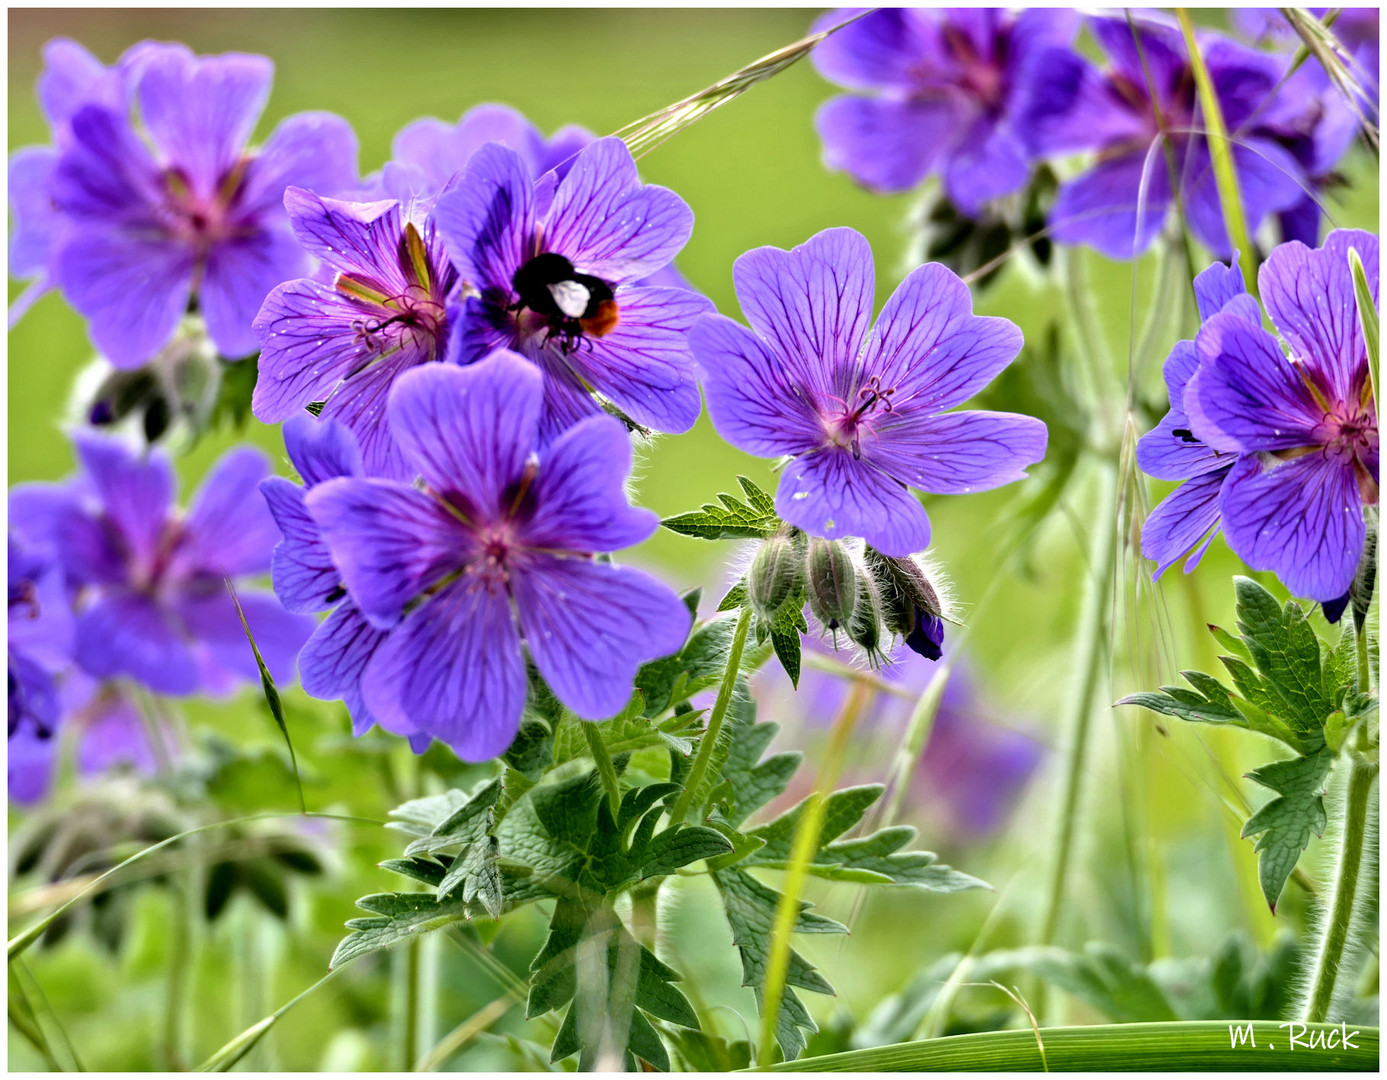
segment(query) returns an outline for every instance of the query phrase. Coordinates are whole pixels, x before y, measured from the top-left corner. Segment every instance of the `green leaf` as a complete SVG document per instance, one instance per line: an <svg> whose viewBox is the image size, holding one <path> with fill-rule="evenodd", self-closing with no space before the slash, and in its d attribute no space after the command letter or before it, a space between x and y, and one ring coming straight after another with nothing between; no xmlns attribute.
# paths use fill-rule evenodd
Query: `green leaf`
<svg viewBox="0 0 1387 1080"><path fill-rule="evenodd" d="M701 1031L684 1028L674 1028L665 1033L686 1071L706 1073L716 1073L729 1072L745 1068L751 1064L751 1044L745 1040L732 1041Z"/></svg>
<svg viewBox="0 0 1387 1080"><path fill-rule="evenodd" d="M1256 850L1259 854L1259 878L1265 897L1273 912L1285 882L1294 869L1312 834L1322 835L1327 823L1323 797L1327 777L1333 763L1333 754L1325 748L1313 754L1271 763L1246 775L1255 782L1274 791L1277 796L1266 803L1247 820L1240 834L1245 838L1257 836Z"/></svg>
<svg viewBox="0 0 1387 1080"><path fill-rule="evenodd" d="M478 899L491 918L498 918L503 908L502 882L498 866L499 842L494 833L496 818L495 808L502 792L502 780L496 779L482 785L464 802L456 807L425 836L421 836L405 848L406 857L422 854L435 855L446 850L452 854L452 862L436 885L438 896L443 899L461 887L461 898L466 904Z"/></svg>
<svg viewBox="0 0 1387 1080"><path fill-rule="evenodd" d="M785 791L803 756L798 752L780 753L761 760L779 727L772 723L756 723L754 707L733 716L733 723L728 726L728 752L721 770L731 792L731 807L722 816L733 827L738 826L757 810Z"/></svg>
<svg viewBox="0 0 1387 1080"><path fill-rule="evenodd" d="M1237 577L1235 583L1239 629L1258 669L1270 687L1286 703L1282 716L1295 731L1305 732L1318 730L1334 707L1323 685L1320 642L1298 604L1291 600L1283 608L1265 588L1249 578Z"/></svg>
<svg viewBox="0 0 1387 1080"><path fill-rule="evenodd" d="M901 825L889 827L864 837L832 842L857 824L883 791L882 785L866 785L838 790L828 797L818 850L808 869L811 874L833 880L851 881L867 884L913 885L940 892L949 892L988 887L985 882L938 863L933 852L899 850L916 837L916 829ZM751 831L747 836L764 841L762 847L748 855L741 865L781 869L788 868L793 840L808 799L766 825Z"/></svg>
<svg viewBox="0 0 1387 1080"><path fill-rule="evenodd" d="M637 673L635 684L646 699L646 716L658 716L670 707L717 683L721 679L737 621L736 614L715 616L697 627L679 653L644 665ZM750 668L745 654L742 665L744 670Z"/></svg>
<svg viewBox="0 0 1387 1080"><path fill-rule="evenodd" d="M776 657L797 690L801 670L801 637L808 629L807 622L803 614L804 594L801 590L781 607L769 629L769 634Z"/></svg>
<svg viewBox="0 0 1387 1080"><path fill-rule="evenodd" d="M667 1051L649 1020L654 1018L690 1028L698 1028L698 1017L684 995L673 984L680 976L635 941L608 905L590 909L574 899L557 902L546 942L531 964L532 980L526 1011L527 1019L570 1005L551 1051L551 1062L580 1053L579 1068L588 1072L600 1064L597 1056L605 1042L622 1055L667 1071L671 1067Z"/></svg>
<svg viewBox="0 0 1387 1080"><path fill-rule="evenodd" d="M721 896L736 947L740 953L743 970L743 985L753 987L759 1011L763 1008L762 998L773 925L781 894L736 867L711 874ZM777 1040L786 1059L793 1059L805 1049L805 1032L814 1033L819 1029L792 987L833 995L833 987L798 953L791 950L788 975L777 1026ZM802 933L847 933L847 928L835 921L811 912L807 901L799 901L800 911L793 929Z"/></svg>
<svg viewBox="0 0 1387 1080"><path fill-rule="evenodd" d="M688 741L670 735L646 715L647 709L643 694L638 689L621 713L610 719L598 722L583 721L569 713L558 724L553 734L552 766L582 758L591 760L592 753L581 725L591 726L596 729L608 751L613 757L654 746L664 746L687 753L689 748Z"/></svg>
<svg viewBox="0 0 1387 1080"><path fill-rule="evenodd" d="M746 502L727 494L718 494L721 504L705 503L699 511L692 511L665 519L660 523L666 528L677 533L709 540L730 539L764 538L776 531L782 525L774 510L774 499L744 476L738 476L737 480L746 496Z"/></svg>
<svg viewBox="0 0 1387 1080"><path fill-rule="evenodd" d="M1032 973L1049 984L1070 993L1115 1021L1125 1023L1177 1020L1177 1016L1166 996L1144 967L1131 961L1110 945L1092 941L1080 953L1053 946L1038 946L992 953L982 957L970 971L970 978L981 980L995 977L1005 971L1018 970Z"/></svg>

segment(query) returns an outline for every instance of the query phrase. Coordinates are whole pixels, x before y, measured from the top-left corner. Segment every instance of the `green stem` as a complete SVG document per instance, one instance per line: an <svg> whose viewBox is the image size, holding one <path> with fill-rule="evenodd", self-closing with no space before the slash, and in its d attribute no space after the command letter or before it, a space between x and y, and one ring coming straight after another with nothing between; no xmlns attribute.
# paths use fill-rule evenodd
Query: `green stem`
<svg viewBox="0 0 1387 1080"><path fill-rule="evenodd" d="M658 877L636 885L631 891L632 912L631 917L631 929L633 934L642 945L654 952L656 947L657 925L657 905L659 889L665 879Z"/></svg>
<svg viewBox="0 0 1387 1080"><path fill-rule="evenodd" d="M1047 900L1039 942L1047 945L1053 943L1063 905L1069 864L1077 822L1091 716L1105 656L1116 551L1117 476L1111 462L1103 462L1100 474L1100 491L1089 563L1089 576L1074 655L1075 685L1070 697L1070 711L1065 725L1069 733L1063 791Z"/></svg>
<svg viewBox="0 0 1387 1080"><path fill-rule="evenodd" d="M876 826L895 824L903 804L913 771L922 757L929 738L952 671L952 658L937 665L929 682L917 700L908 722L905 737L898 751L895 766L892 771L890 795Z"/></svg>
<svg viewBox="0 0 1387 1080"><path fill-rule="evenodd" d="M1315 962L1304 1018L1307 1022L1322 1023L1328 1019L1355 914L1354 909L1358 893L1358 879L1362 862L1374 782L1378 769L1377 763L1351 751L1347 796L1338 867Z"/></svg>
<svg viewBox="0 0 1387 1080"><path fill-rule="evenodd" d="M788 974L791 954L790 938L800 914L799 897L818 848L826 811L827 799L835 784L851 734L872 692L869 687L859 683L854 685L835 723L813 793L807 799L793 839L791 854L774 920L763 988L762 1023L757 1059L758 1065L764 1067L772 1063L779 1015Z"/></svg>
<svg viewBox="0 0 1387 1080"><path fill-rule="evenodd" d="M678 823L685 821L692 807L693 800L703 781L718 741L723 723L731 701L744 650L752 616L751 607L745 606L740 610L719 691L705 732L700 741L698 751L683 790L670 815L671 822Z"/></svg>
<svg viewBox="0 0 1387 1080"><path fill-rule="evenodd" d="M1357 626L1357 662L1359 690L1366 695L1371 689L1371 671L1369 649L1367 634L1367 619L1362 619Z"/></svg>
<svg viewBox="0 0 1387 1080"><path fill-rule="evenodd" d="M621 799L617 774L609 753L596 724L578 719L577 722L584 733L610 804L613 821L618 819Z"/></svg>

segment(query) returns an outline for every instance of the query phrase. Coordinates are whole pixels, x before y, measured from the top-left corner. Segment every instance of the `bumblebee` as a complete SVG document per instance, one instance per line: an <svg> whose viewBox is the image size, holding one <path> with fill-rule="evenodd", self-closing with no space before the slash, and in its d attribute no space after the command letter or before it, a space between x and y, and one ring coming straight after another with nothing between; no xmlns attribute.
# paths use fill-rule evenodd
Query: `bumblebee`
<svg viewBox="0 0 1387 1080"><path fill-rule="evenodd" d="M611 287L599 278L577 272L568 259L556 253L546 253L534 257L518 269L511 283L518 299L511 310L528 309L549 322L548 337L558 336L562 338L566 349L571 350L581 338L600 338L611 332L619 323L619 311Z"/></svg>

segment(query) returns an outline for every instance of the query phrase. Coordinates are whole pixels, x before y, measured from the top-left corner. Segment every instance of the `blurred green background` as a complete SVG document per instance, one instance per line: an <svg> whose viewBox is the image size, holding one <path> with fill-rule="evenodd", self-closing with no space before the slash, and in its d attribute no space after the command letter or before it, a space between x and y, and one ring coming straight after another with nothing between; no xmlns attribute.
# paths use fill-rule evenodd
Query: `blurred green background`
<svg viewBox="0 0 1387 1080"><path fill-rule="evenodd" d="M9 148L48 141L32 92L44 40L72 36L109 63L140 38L180 39L200 53L241 49L275 59L276 84L257 139L294 111L325 108L347 117L360 136L362 173L381 166L397 129L421 115L453 120L473 105L494 100L516 106L547 132L569 122L606 134L804 35L815 13L808 10L620 10L563 11L10 10ZM135 897L125 949L112 957L77 933L28 961L90 1069L163 1068L171 1047L191 1063L321 976L355 896L397 886L374 862L397 853L394 838L373 827L337 823L312 834L328 854L328 874L291 890L288 921L271 921L245 900L183 948L165 929L184 896L176 890L144 890ZM1085 827L1073 870L1064 941L1109 940L1136 959L1205 955L1233 929L1265 946L1279 925L1299 927L1306 902L1293 886L1274 921L1256 891L1254 853L1224 809L1217 769L1234 778L1255 762L1244 745L1182 730L1158 731L1149 717L1122 710L1098 718L1087 777ZM695 210L696 228L678 264L694 285L735 316L730 265L743 250L766 243L788 248L826 226L849 225L868 235L877 256L878 307L906 270L907 216L916 196L875 197L823 169L811 117L833 91L805 61L657 148L640 162L646 179L675 188ZM936 555L951 576L972 631L968 658L991 714L1057 748L1057 716L1068 691L1070 642L1084 569L1082 483L1037 534L1019 566L998 565L1001 522L1019 487L967 498L928 497ZM950 949L969 949L986 921L989 947L1021 943L1039 914L1057 783L1054 768L1044 768L1003 836L985 847L944 847L926 830L921 842L998 890L943 898L903 890L871 898L846 941L823 937L795 943L838 987L838 1000L804 995L821 1023L842 1009L862 1020L879 1000ZM91 357L81 321L56 294L45 297L9 336L9 483L62 478L73 463L62 428L74 376ZM1231 623L1233 556L1217 540L1196 577L1171 576L1118 611L1109 700L1213 659L1203 622ZM250 1062L259 1068L393 1068L389 957L366 959L298 1007ZM378 818L415 782L407 753L385 735L350 741L343 712L292 692L288 709L312 807ZM728 934L698 881L670 895L662 933L674 965L701 988L721 1033L738 1039L755 1017ZM738 471L771 488L769 467L721 443L704 417L689 435L659 438L638 463L637 500L667 516L733 488ZM280 739L261 703L250 693L235 702L189 708L192 725L217 731L240 756L215 786L223 809L292 809L295 798ZM1009 316L1036 342L1063 311L1062 287L1019 259L976 301L979 312ZM1084 256L1093 307L1116 379L1126 379L1132 326L1133 267ZM661 533L632 555L679 588L724 586L736 549ZM452 942L432 942L425 956L443 978L434 1029L445 1032L501 992L475 958ZM1378 229L1376 161L1356 148L1334 211L1340 224ZM206 438L179 465L187 490L227 446L246 439L267 448L286 472L278 430L251 424ZM1182 328L1173 317L1158 326L1147 355L1135 357L1141 394L1160 404L1159 363ZM542 927L522 917L506 924L494 950L522 979ZM896 734L855 741L847 771L866 780L884 777ZM510 1068L519 1061L500 1039L483 1038L451 1062L454 1068ZM816 737L796 701L780 695L782 738L811 748ZM813 886L810 893L829 916L846 919L857 898L855 888ZM1155 273L1153 257L1136 264L1137 323L1145 326ZM959 1007L984 1017L1010 1004L987 988L965 991ZM1150 571L1128 552L1121 578L1130 594ZM39 1064L28 1044L11 1037L11 1068ZM191 1003L188 1015L171 1022L166 1001L178 986ZM493 1031L527 1031L515 1009ZM999 573L994 599L977 606Z"/></svg>

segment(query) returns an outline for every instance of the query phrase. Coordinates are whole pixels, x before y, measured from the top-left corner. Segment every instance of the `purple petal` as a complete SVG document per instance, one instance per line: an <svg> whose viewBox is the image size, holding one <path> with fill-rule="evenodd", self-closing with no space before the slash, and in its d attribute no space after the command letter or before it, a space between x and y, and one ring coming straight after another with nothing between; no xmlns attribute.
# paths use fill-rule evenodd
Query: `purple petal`
<svg viewBox="0 0 1387 1080"><path fill-rule="evenodd" d="M832 35L816 46L811 55L814 66L825 79L850 89L870 90L879 88L910 87L917 78L916 70L922 59L936 55L941 47L934 13L908 9L884 8L872 12ZM843 23L863 9L841 8L821 16L814 24L813 32L821 32Z"/></svg>
<svg viewBox="0 0 1387 1080"><path fill-rule="evenodd" d="M1250 455L1240 459L1230 473L1221 501L1224 529L1230 547L1253 569L1273 571L1293 595L1321 601L1334 600L1350 587L1358 567L1365 536L1362 505L1354 469L1325 452L1315 452L1282 462Z"/></svg>
<svg viewBox="0 0 1387 1080"><path fill-rule="evenodd" d="M462 171L473 154L487 143L499 143L515 151L529 166L535 178L548 169L539 167L544 150L544 142L540 133L522 114L504 105L485 104L469 109L454 126L434 118L421 119L405 126L396 136L392 145L392 158L423 170L430 191L438 193L454 175Z"/></svg>
<svg viewBox="0 0 1387 1080"><path fill-rule="evenodd" d="M158 766L154 748L150 742L147 727L134 703L124 694L101 695L87 712L76 753L76 765L81 776L98 775L124 765L141 774L153 774Z"/></svg>
<svg viewBox="0 0 1387 1080"><path fill-rule="evenodd" d="M288 456L308 488L333 477L361 475L363 470L360 450L349 429L341 423L314 417L306 412L285 420L282 431Z"/></svg>
<svg viewBox="0 0 1387 1080"><path fill-rule="evenodd" d="M412 480L417 471L406 459L388 421L388 398L401 372L415 367L421 359L416 350L406 347L352 375L331 393L322 411L321 417L341 424L350 430L361 452L364 472L368 475L404 481Z"/></svg>
<svg viewBox="0 0 1387 1080"><path fill-rule="evenodd" d="M275 228L255 231L231 240L213 245L207 255L199 298L210 336L222 357L233 358L247 356L260 348L254 323L269 293L277 286L308 271L308 259L287 229Z"/></svg>
<svg viewBox="0 0 1387 1080"><path fill-rule="evenodd" d="M792 380L823 395L841 392L837 377L856 359L871 318L874 290L874 272L871 248L863 235L845 227L822 231L789 252L767 246L746 252L734 262L733 277L740 305L750 325L781 359Z"/></svg>
<svg viewBox="0 0 1387 1080"><path fill-rule="evenodd" d="M359 734L375 721L361 700L360 685L366 666L387 634L373 627L350 601L343 603L322 622L299 654L300 681L305 692L322 700L344 700L348 706Z"/></svg>
<svg viewBox="0 0 1387 1080"><path fill-rule="evenodd" d="M639 570L580 559L535 555L512 576L512 588L525 639L537 669L558 698L582 719L597 720L617 714L631 697L634 676L641 664L675 652L683 645L692 620L687 608L669 587Z"/></svg>
<svg viewBox="0 0 1387 1080"><path fill-rule="evenodd" d="M399 265L400 244L404 227L400 204L392 200L364 203L328 198L297 187L289 187L283 196L296 239L309 253L337 271L356 275L381 284L386 295L396 295L404 291L406 283Z"/></svg>
<svg viewBox="0 0 1387 1080"><path fill-rule="evenodd" d="M9 739L7 751L7 778L9 799L20 805L31 805L43 800L50 788L57 762L59 740L53 735L41 735L25 727Z"/></svg>
<svg viewBox="0 0 1387 1080"><path fill-rule="evenodd" d="M1273 251L1259 273L1259 287L1269 315L1292 348L1294 355L1321 376L1337 401L1344 402L1356 399L1366 374L1366 352L1348 259L1349 248L1355 249L1361 258L1375 305L1379 294L1379 244L1377 236L1361 230L1334 230L1317 251L1295 242L1281 245Z"/></svg>
<svg viewBox="0 0 1387 1080"><path fill-rule="evenodd" d="M548 348L533 349L532 344L526 348L526 353L540 368L543 374L543 407L539 422L538 447L545 447L570 428L590 418L604 414L588 387L574 371L567 358Z"/></svg>
<svg viewBox="0 0 1387 1080"><path fill-rule="evenodd" d="M1256 231L1265 215L1291 207L1303 198L1306 189L1302 170L1293 157L1276 144L1267 139L1243 139L1232 149L1240 196L1249 230ZM1182 186L1189 227L1196 237L1220 257L1226 257L1231 250L1207 142L1200 140L1193 148L1185 168L1190 179Z"/></svg>
<svg viewBox="0 0 1387 1080"><path fill-rule="evenodd" d="M184 546L177 552L176 563L180 568L203 570L234 577L263 573L269 568L271 555L280 538L278 529L258 486L270 471L269 459L260 449L244 446L229 450L214 466L195 494L184 522Z"/></svg>
<svg viewBox="0 0 1387 1080"><path fill-rule="evenodd" d="M1313 445L1318 441L1315 433L1323 413L1297 372L1281 352L1274 337L1260 327L1227 311L1205 322L1195 340L1202 364L1186 390L1184 403L1195 435L1217 449L1246 453L1290 449Z"/></svg>
<svg viewBox="0 0 1387 1080"><path fill-rule="evenodd" d="M1026 477L1025 467L1043 460L1047 438L1046 424L1033 417L1001 412L961 411L930 417L919 416L877 426L878 443L863 443L862 455L890 476L913 487L936 494L964 494L988 490Z"/></svg>
<svg viewBox="0 0 1387 1080"><path fill-rule="evenodd" d="M566 362L590 387L611 401L636 422L660 432L680 433L691 429L702 408L687 334L696 319L714 308L703 296L686 290L634 287L616 292L620 321L613 331L566 355Z"/></svg>
<svg viewBox="0 0 1387 1080"><path fill-rule="evenodd" d="M118 110L122 105L122 82L113 70L109 69L79 43L67 38L56 38L43 45L44 69L37 82L37 95L44 115L55 134L65 128L72 117L85 104L96 103Z"/></svg>
<svg viewBox="0 0 1387 1080"><path fill-rule="evenodd" d="M1005 318L973 316L971 293L956 273L941 264L929 263L912 271L887 301L869 338L862 361L863 373L880 377L882 386L897 388L893 407L934 412L963 403L988 385L1018 354L1024 341L1019 327Z"/></svg>
<svg viewBox="0 0 1387 1080"><path fill-rule="evenodd" d="M783 520L813 535L831 539L859 536L884 554L903 557L928 547L931 527L923 507L905 487L866 460L856 460L849 451L835 447L796 458L785 467L776 495L776 511Z"/></svg>
<svg viewBox="0 0 1387 1080"><path fill-rule="evenodd" d="M1125 16L1091 17L1087 25L1117 71L1130 84L1149 94L1149 85L1154 83L1157 101L1164 107L1189 66L1180 33L1174 26L1139 17L1129 22Z"/></svg>
<svg viewBox="0 0 1387 1080"><path fill-rule="evenodd" d="M544 250L564 254L579 271L592 274L611 284L622 284L645 276L669 264L687 242L693 226L693 212L679 196L666 188L641 184L630 152L623 140L614 137L599 139L583 149L557 187L540 242Z"/></svg>
<svg viewBox="0 0 1387 1080"><path fill-rule="evenodd" d="M462 177L454 186L438 198L433 217L450 256L462 279L480 290L497 290L510 299L513 274L534 253L535 217L533 182L520 156L506 147L490 143L471 156Z"/></svg>
<svg viewBox="0 0 1387 1080"><path fill-rule="evenodd" d="M271 578L275 593L286 610L298 613L316 612L330 607L334 597L341 594L341 579L318 527L304 503L304 489L277 475L261 481L260 489L283 538L272 553Z"/></svg>
<svg viewBox="0 0 1387 1080"><path fill-rule="evenodd" d="M343 379L369 364L375 352L353 325L362 319L361 310L335 291L309 278L284 283L270 292L252 326L262 345L257 382L252 398L252 412L265 424L283 421L303 410L310 402L325 401Z"/></svg>
<svg viewBox="0 0 1387 1080"><path fill-rule="evenodd" d="M1030 179L1030 162L1026 147L1019 136L990 117L984 116L974 123L950 158L945 173L945 186L951 200L965 215L977 216L986 202L1019 191Z"/></svg>
<svg viewBox="0 0 1387 1080"><path fill-rule="evenodd" d="M358 142L351 125L341 117L328 112L308 112L290 116L281 122L250 162L238 202L244 213L277 216L283 211L286 187L294 186L328 194L346 192L356 183Z"/></svg>
<svg viewBox="0 0 1387 1080"><path fill-rule="evenodd" d="M52 519L53 527L52 542L69 580L74 584L123 584L129 579L130 570L126 544L116 536L113 528L89 514L74 501L55 508Z"/></svg>
<svg viewBox="0 0 1387 1080"><path fill-rule="evenodd" d="M629 506L623 487L631 467L631 445L622 424L610 416L589 418L564 432L544 452L533 488L535 509L520 535L520 542L531 548L583 552L610 552L637 544L651 536L658 524L652 511Z"/></svg>
<svg viewBox="0 0 1387 1080"><path fill-rule="evenodd" d="M1239 267L1239 253L1234 251L1230 265L1215 262L1195 276L1193 286L1201 321L1208 319L1230 305L1233 313L1260 325L1261 316L1255 300L1247 294L1242 273ZM1184 382L1194 373L1192 367ZM1172 387L1172 400L1174 400L1174 388ZM1170 381L1167 373L1168 386Z"/></svg>
<svg viewBox="0 0 1387 1080"><path fill-rule="evenodd" d="M895 101L842 96L828 100L815 114L815 127L823 143L823 157L826 168L848 172L856 181L873 190L886 193L910 190L919 184L937 164L942 154L957 142L967 115L949 100Z"/></svg>
<svg viewBox="0 0 1387 1080"><path fill-rule="evenodd" d="M1156 478L1166 480L1183 480L1226 467L1231 461L1231 454L1213 449L1201 441L1184 438L1175 431L1190 433L1190 422L1182 410L1178 411L1173 406L1158 425L1139 439L1137 447L1137 462L1144 473Z"/></svg>
<svg viewBox="0 0 1387 1080"><path fill-rule="evenodd" d="M1158 580L1171 565L1190 552L1184 568L1186 573L1192 572L1199 562L1210 539L1218 527L1220 518L1219 497L1233 462L1228 461L1218 468L1195 477L1182 484L1151 511L1142 526L1141 541L1142 554L1158 564L1152 580Z"/></svg>
<svg viewBox="0 0 1387 1080"><path fill-rule="evenodd" d="M173 336L187 308L194 272L194 254L191 249L169 241L141 239L115 232L74 230L65 239L57 253L56 279L66 298L90 323L90 334L97 347L117 367L128 368L142 365Z"/></svg>
<svg viewBox="0 0 1387 1080"><path fill-rule="evenodd" d="M1016 128L1034 155L1056 155L1115 145L1146 136L1147 130L1144 110L1120 94L1109 80L1088 60L1066 49L1053 49L1043 54L1031 69L1027 100L1018 109Z"/></svg>
<svg viewBox="0 0 1387 1080"><path fill-rule="evenodd" d="M72 139L60 157L53 174L51 192L54 204L65 214L97 221L106 225L126 225L159 233L163 232L157 211L167 197L159 166L126 117L96 105L86 105L72 119Z"/></svg>
<svg viewBox="0 0 1387 1080"><path fill-rule="evenodd" d="M477 540L437 499L397 482L373 479L339 478L322 482L304 497L349 591L370 620L385 629L398 621L405 604L425 589L471 560Z"/></svg>
<svg viewBox="0 0 1387 1080"><path fill-rule="evenodd" d="M160 450L152 450L143 455L119 438L96 435L78 431L72 438L83 470L92 483L108 519L113 523L133 555L140 560L151 560L164 533L176 489L176 480L168 456Z"/></svg>
<svg viewBox="0 0 1387 1080"><path fill-rule="evenodd" d="M518 731L527 688L524 661L506 593L478 576L465 576L423 603L379 645L363 676L363 699L382 727L399 734L427 733L449 744L464 761L484 761L505 751Z"/></svg>
<svg viewBox="0 0 1387 1080"><path fill-rule="evenodd" d="M786 380L786 362L770 351L756 334L724 315L714 314L701 317L689 333L689 344L701 372L710 417L721 438L751 454L766 457L805 452L821 444L826 434L816 411L797 386Z"/></svg>
<svg viewBox="0 0 1387 1080"><path fill-rule="evenodd" d="M463 501L489 518L500 513L508 487L519 478L536 441L542 395L542 375L536 367L514 353L500 349L485 360L467 367L433 364L417 368L398 379L388 407L389 421L406 457L432 489Z"/></svg>
<svg viewBox="0 0 1387 1080"><path fill-rule="evenodd" d="M189 642L183 637L183 630L171 613L145 595L128 590L117 589L100 596L78 616L76 626L75 659L86 672L100 679L129 676L156 693L186 695L198 690L199 674Z"/></svg>
<svg viewBox="0 0 1387 1080"><path fill-rule="evenodd" d="M230 595L222 580L210 579L185 592L176 601L178 613L203 650L204 692L219 695L228 693L242 682L260 683L260 676L251 647ZM310 616L287 612L271 593L238 587L237 595L256 646L277 684L283 687L293 680L296 657L316 626Z"/></svg>
<svg viewBox="0 0 1387 1080"><path fill-rule="evenodd" d="M53 206L50 190L51 177L59 156L51 147L24 147L10 155L8 170L8 190L13 219L9 253L10 275L23 280L46 272L49 266L54 236L61 219Z"/></svg>
<svg viewBox="0 0 1387 1080"><path fill-rule="evenodd" d="M237 164L268 98L274 67L267 58L235 53L199 58L177 49L168 49L145 60L137 91L142 119L151 138L167 159L184 168L191 187L203 197L213 196L229 171Z"/></svg>
<svg viewBox="0 0 1387 1080"><path fill-rule="evenodd" d="M1171 201L1169 175L1158 141L1151 147L1099 163L1081 176L1062 185L1050 216L1052 238L1060 243L1089 245L1108 257L1119 260L1131 259L1147 249L1160 231ZM1146 183L1144 210L1138 227L1138 212L1144 176Z"/></svg>

